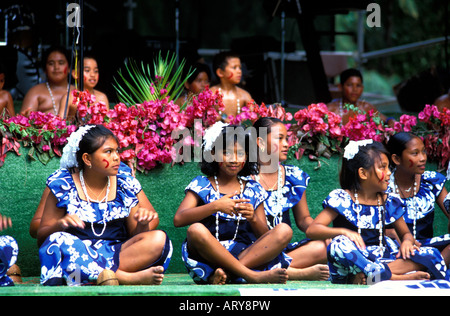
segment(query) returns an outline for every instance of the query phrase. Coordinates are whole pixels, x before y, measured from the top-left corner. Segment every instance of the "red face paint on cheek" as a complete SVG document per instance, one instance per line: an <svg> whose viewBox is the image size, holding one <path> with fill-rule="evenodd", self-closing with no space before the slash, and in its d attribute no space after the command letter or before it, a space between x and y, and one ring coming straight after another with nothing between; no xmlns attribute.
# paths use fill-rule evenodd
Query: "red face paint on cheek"
<svg viewBox="0 0 450 316"><path fill-rule="evenodd" d="M383 173L382 171L381 177L379 181L381 183L383 180L384 182L385 175L384 171Z"/></svg>
<svg viewBox="0 0 450 316"><path fill-rule="evenodd" d="M414 164L412 160L410 158L409 160L410 164L409 168L412 168Z"/></svg>
<svg viewBox="0 0 450 316"><path fill-rule="evenodd" d="M105 162L105 169L109 167L109 162L105 159L101 160Z"/></svg>
<svg viewBox="0 0 450 316"><path fill-rule="evenodd" d="M68 66L65 66L63 70L64 75L67 75L68 73Z"/></svg>
<svg viewBox="0 0 450 316"><path fill-rule="evenodd" d="M233 73L231 73L227 79L229 80L232 79L233 75Z"/></svg>

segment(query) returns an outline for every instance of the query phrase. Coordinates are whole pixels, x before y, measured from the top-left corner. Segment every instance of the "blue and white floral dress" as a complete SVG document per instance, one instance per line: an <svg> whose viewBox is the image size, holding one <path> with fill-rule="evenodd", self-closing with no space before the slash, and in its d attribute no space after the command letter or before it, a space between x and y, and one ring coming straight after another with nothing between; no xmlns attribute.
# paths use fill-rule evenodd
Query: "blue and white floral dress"
<svg viewBox="0 0 450 316"><path fill-rule="evenodd" d="M219 226L218 233L219 241L232 255L236 257L244 250L257 240L247 220L243 217L240 219L237 234L236 231L238 221L237 217L218 212ZM201 258L197 258L190 254L188 245L186 239L182 245L182 258L190 275L197 284L204 284L208 283L208 278L215 272L215 268L211 266ZM196 176L186 188L184 192L191 191L198 196L203 204L208 204L221 198L223 194L218 195L208 178L204 176ZM242 193L231 197L234 199L238 199L242 198L249 199L255 210L267 197L267 193L260 184L253 180L245 180L246 182ZM285 269L289 266L292 259L284 254L281 254L265 266L263 270L268 270L280 267ZM199 221L209 230L214 237L217 232L216 226L216 213ZM242 278L235 278L230 281L236 283L245 282Z"/></svg>
<svg viewBox="0 0 450 316"><path fill-rule="evenodd" d="M128 239L126 220L132 208L138 204L137 194L141 191L141 186L138 180L131 176L129 169L122 164L117 175L117 189L115 199L106 203L88 202L80 198L71 174L68 169L60 169L54 172L47 180L47 185L55 196L57 200L57 207L65 210L67 214L77 215L85 224L85 228L81 229L72 227L62 232L55 232L48 237L39 249L39 254L41 262L41 285L73 285L94 283L103 269L117 270L119 266L119 256L122 244ZM166 235L166 244L159 260L150 266L162 265L166 271L169 264L172 251L172 244Z"/></svg>
<svg viewBox="0 0 450 316"><path fill-rule="evenodd" d="M264 206L266 214L267 223L270 228L272 228L282 222L291 226L291 222L289 214L289 210L300 201L308 185L310 179L309 175L296 166L284 165L286 166L280 166L285 169L285 180L282 189L281 201L278 201L279 199L277 194L279 190L266 190L268 194L268 198L264 202Z"/></svg>
<svg viewBox="0 0 450 316"><path fill-rule="evenodd" d="M433 224L435 215L435 205L437 198L441 193L444 187L446 180L445 176L438 172L434 171L425 171L422 175L418 191L414 197L405 198L401 198L402 206L405 221L413 235L414 229L414 218L416 222L416 239L424 246L430 246L435 247L441 250L450 244L450 234L445 234L441 236L434 236ZM391 176L388 191L396 193L395 172Z"/></svg>
<svg viewBox="0 0 450 316"><path fill-rule="evenodd" d="M398 243L384 235L385 226L393 223L404 215L399 196L389 193L384 207L356 204L345 190L337 189L332 191L323 202L323 207L330 209L338 214L333 223L333 227L343 227L357 232L359 227L366 249L359 249L350 239L343 235L335 237L327 248L330 273L332 283L339 283L344 284L352 281L352 277L358 273L362 272L368 277L368 283L390 279L392 275L387 263L394 261L399 249ZM435 279L442 279L446 277L446 268L444 260L437 249L430 247L421 247L410 260L424 265ZM380 224L382 229L381 248L380 245ZM378 221L381 216L382 222Z"/></svg>
<svg viewBox="0 0 450 316"><path fill-rule="evenodd" d="M16 263L18 255L19 250L18 245L16 241L13 237L9 236L0 236L0 286L13 286L14 284L12 280L7 276L7 272L10 267Z"/></svg>
<svg viewBox="0 0 450 316"><path fill-rule="evenodd" d="M284 165L285 175L285 180L281 190L281 199L278 195L278 190L266 190L268 194L268 198L264 202L264 206L268 227L271 229L280 223L284 223L292 227L289 210L298 203L299 203L309 183L310 178L308 174L296 166ZM307 243L311 239L303 239L302 241L290 243L285 250L288 252L293 250Z"/></svg>

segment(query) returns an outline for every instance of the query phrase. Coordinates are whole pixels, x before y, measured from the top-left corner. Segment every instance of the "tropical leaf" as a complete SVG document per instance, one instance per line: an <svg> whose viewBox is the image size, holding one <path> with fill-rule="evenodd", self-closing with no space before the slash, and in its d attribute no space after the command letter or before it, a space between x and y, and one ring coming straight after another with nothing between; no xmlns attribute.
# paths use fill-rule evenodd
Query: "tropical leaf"
<svg viewBox="0 0 450 316"><path fill-rule="evenodd" d="M114 78L115 84L113 84L117 94L119 101L129 106L136 104L141 104L146 101L162 100L167 98L169 102L178 98L182 92L184 84L194 71L190 68L185 78L183 78L183 69L185 66L185 62L184 58L177 67L177 56L168 52L164 58L160 51L153 63L153 71L151 71L151 66L141 61L140 63L132 59L125 60L125 71L118 69L118 78Z"/></svg>

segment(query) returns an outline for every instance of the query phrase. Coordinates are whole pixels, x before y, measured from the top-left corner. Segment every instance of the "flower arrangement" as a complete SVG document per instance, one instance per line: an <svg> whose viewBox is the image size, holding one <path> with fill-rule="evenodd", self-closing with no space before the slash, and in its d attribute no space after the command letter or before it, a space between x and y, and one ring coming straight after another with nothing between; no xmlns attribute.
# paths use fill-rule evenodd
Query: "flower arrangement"
<svg viewBox="0 0 450 316"><path fill-rule="evenodd" d="M75 92L79 118L87 124L102 124L111 130L118 138L122 161L132 165L141 172L147 172L161 164L173 163L178 153L174 145L180 139L174 139L173 132L186 129L194 130L194 122L198 120L202 122L201 126L195 126L198 132L202 134L205 128L214 123L219 115L216 109L223 109L222 98L218 92L212 93L208 88L192 99L192 104L188 104L185 109L182 109L172 101L167 98L160 100L156 99L127 107L124 103L117 103L113 109L107 111L101 102L96 102L94 97L85 92ZM182 140L184 145L198 147L202 144L195 142L193 136Z"/></svg>
<svg viewBox="0 0 450 316"><path fill-rule="evenodd" d="M291 150L298 159L306 152L311 160L316 160L320 163L319 157L323 156L328 158L335 153L340 153L347 143L351 140L358 141L358 140L371 139L382 142L386 142L390 136L399 131L412 131L417 122L417 117L403 114L393 127L389 127L380 117L378 112L372 110L365 112L352 105L346 105L346 108L356 113L356 115L351 117L345 125L341 125L341 118L336 113L330 112L325 104L321 103L318 104L312 104L306 108L298 111L293 115L297 123L292 129L296 132L295 144Z"/></svg>
<svg viewBox="0 0 450 316"><path fill-rule="evenodd" d="M442 170L446 169L450 159L450 109L445 108L441 111L434 105L426 105L425 107L418 115L419 120L427 125L428 129L427 131L422 130L422 137L430 160L438 161L438 168Z"/></svg>
<svg viewBox="0 0 450 316"><path fill-rule="evenodd" d="M292 127L295 137L294 143L290 151L294 153L296 158L299 160L306 151L310 159L314 160L318 160L320 156L324 156L328 158L334 153L340 152L340 144L343 138L342 132L340 127L341 119L337 114L329 111L326 105L322 103L308 105L310 106L300 110L294 114L294 118L297 124Z"/></svg>
<svg viewBox="0 0 450 316"><path fill-rule="evenodd" d="M206 128L214 123L219 117L218 110L223 110L222 96L217 92L213 93L209 88L193 98L189 104L183 109L168 99L147 101L130 106L120 103L109 109L87 92L73 91L78 109L78 118L81 124L103 124L112 130L119 139L122 160L131 164L139 171L146 172L162 164L174 163L176 156L181 154L175 145L180 142L184 145L180 148L200 148L201 142L193 135L203 135ZM380 119L378 114L372 111L359 113L342 126L340 117L328 110L325 104L313 104L292 114L279 105L259 105L253 102L242 108L240 115L230 118L231 123L240 124L251 124L261 117L279 117L288 127L289 157L299 159L306 153L310 159L318 161L320 167L320 157L327 157L340 152L349 140L374 139L382 142L387 141L390 136L399 131L411 131L423 138L430 159L438 162L441 170L446 168L450 160L450 109L444 109L440 112L435 106L428 105L416 116L402 115L393 127L389 127ZM19 146L29 147L28 156L33 159L34 154L44 165L53 157L60 156L67 138L77 127L50 113L31 112L28 118L19 114L10 118L4 113L0 120L0 132L3 139L0 154L0 167L4 163L7 152L12 151L19 155ZM173 132L184 130L183 138L175 137Z"/></svg>
<svg viewBox="0 0 450 316"><path fill-rule="evenodd" d="M275 104L267 106L263 103L259 105L253 100L243 107L240 113L235 116L229 116L228 119L231 124L252 124L261 117L274 117L283 121L290 122L293 118L292 113L286 112L285 108L280 105L282 104ZM290 124L287 123L287 127L289 130Z"/></svg>
<svg viewBox="0 0 450 316"><path fill-rule="evenodd" d="M0 129L2 136L2 144L0 156L0 166L3 165L7 152L13 150L19 155L20 142L26 147L30 147L28 155L32 160L35 153L38 160L45 164L56 155L61 157L62 149L66 143L67 137L76 129L76 125L68 125L66 121L51 113L31 112L28 117L17 115L13 117L6 117L5 114L0 119Z"/></svg>

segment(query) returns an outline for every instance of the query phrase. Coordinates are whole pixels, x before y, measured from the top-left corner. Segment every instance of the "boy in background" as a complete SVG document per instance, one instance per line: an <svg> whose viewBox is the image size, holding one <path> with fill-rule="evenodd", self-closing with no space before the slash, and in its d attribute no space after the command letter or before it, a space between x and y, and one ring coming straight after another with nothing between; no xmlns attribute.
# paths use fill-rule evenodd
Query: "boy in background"
<svg viewBox="0 0 450 316"><path fill-rule="evenodd" d="M213 68L220 81L218 85L211 87L211 91L214 92L218 90L223 96L223 101L226 108L221 113L222 120L226 122L229 121L229 116L235 116L241 112L241 108L247 104L247 103L252 101L251 95L245 90L237 86L241 82L242 74L241 62L239 56L232 52L228 51L219 53L213 58Z"/></svg>
<svg viewBox="0 0 450 316"><path fill-rule="evenodd" d="M365 101L360 99L364 89L363 78L361 72L356 69L351 68L344 71L340 74L340 82L339 87L342 93L342 97L331 101L331 103L327 104L328 110L337 114L342 117L342 124L344 125L348 122L350 117L354 116L358 114L351 110L347 110L344 106L346 104L350 104L367 113L372 109L379 113L381 119L388 125L393 126L394 122L394 119L386 116L378 111L375 106Z"/></svg>

